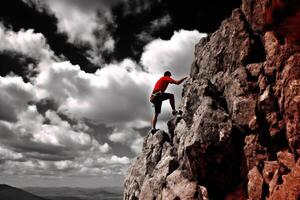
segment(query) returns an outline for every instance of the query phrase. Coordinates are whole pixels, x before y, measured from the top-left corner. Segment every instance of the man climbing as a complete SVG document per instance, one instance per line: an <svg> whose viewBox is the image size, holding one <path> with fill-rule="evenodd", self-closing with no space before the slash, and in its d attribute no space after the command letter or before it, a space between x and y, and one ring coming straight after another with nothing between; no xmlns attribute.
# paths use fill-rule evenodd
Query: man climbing
<svg viewBox="0 0 300 200"><path fill-rule="evenodd" d="M169 83L178 85L188 78L189 77L185 77L179 80L175 80L171 78L171 73L168 71L167 70L164 74L164 76L159 79L156 83L151 95L150 100L150 102L154 104L155 112L155 113L152 119L152 126L151 133L153 133L157 131L156 126L157 118L161 111L162 102L165 100L169 99L170 104L172 109L172 113L173 115L177 115L178 113L175 108L175 102L174 95L169 93L165 93L165 91L167 88Z"/></svg>

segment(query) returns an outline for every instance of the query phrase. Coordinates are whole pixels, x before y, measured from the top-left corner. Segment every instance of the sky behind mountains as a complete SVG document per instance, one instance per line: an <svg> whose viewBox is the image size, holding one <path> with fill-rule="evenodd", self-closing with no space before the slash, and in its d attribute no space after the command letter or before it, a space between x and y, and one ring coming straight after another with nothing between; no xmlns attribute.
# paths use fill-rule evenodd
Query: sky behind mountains
<svg viewBox="0 0 300 200"><path fill-rule="evenodd" d="M121 185L123 176L129 164L141 149L143 138L148 132L152 111L148 99L154 83L166 70L170 70L176 79L188 74L193 59L194 45L208 33L214 31L225 17L230 15L232 8L239 6L239 1L196 1L156 0L152 1L134 0L10 0L0 6L0 89L0 182L21 187L30 186L46 186L95 187ZM165 121L171 117L169 107L165 104L159 126L165 128ZM175 93L179 102L181 87L172 87L168 90Z"/></svg>

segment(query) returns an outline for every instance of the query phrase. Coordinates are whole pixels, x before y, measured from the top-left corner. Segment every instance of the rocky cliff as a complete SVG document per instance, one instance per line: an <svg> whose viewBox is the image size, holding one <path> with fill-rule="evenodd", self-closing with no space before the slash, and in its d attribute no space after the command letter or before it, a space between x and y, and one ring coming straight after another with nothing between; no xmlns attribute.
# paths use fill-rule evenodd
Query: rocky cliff
<svg viewBox="0 0 300 200"><path fill-rule="evenodd" d="M225 20L217 31L200 41L195 48L195 59L191 69L190 78L184 86L181 105L183 116L168 122L169 132L158 131L153 135L149 133L144 142L142 152L131 166L125 179L124 200L147 200L160 199L167 200L222 199L231 200L246 199L257 200L261 199L296 200L300 199L300 52L300 29L299 1L293 0L288 1L280 0L244 0L242 6L233 11L231 17Z"/></svg>

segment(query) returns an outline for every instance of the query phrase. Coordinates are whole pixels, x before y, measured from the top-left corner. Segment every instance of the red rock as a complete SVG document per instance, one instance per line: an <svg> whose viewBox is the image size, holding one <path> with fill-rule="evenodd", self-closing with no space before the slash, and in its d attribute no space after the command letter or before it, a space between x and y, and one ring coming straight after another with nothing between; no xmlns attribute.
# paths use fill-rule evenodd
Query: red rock
<svg viewBox="0 0 300 200"><path fill-rule="evenodd" d="M297 53L289 58L282 72L282 76L283 82L282 91L284 100L283 103L283 110L285 111L285 115L284 119L286 124L286 130L288 139L291 147L295 153L300 150L300 94L300 53Z"/></svg>
<svg viewBox="0 0 300 200"><path fill-rule="evenodd" d="M266 9L265 7L264 19L266 26L267 24L268 29L271 29L276 33L277 37L281 38L285 38L286 43L294 45L294 44L299 45L300 43L300 10L299 12L300 2L298 1L273 0L269 0Z"/></svg>
<svg viewBox="0 0 300 200"><path fill-rule="evenodd" d="M264 92L259 98L259 104L261 111L262 111L267 114L271 114L274 110L274 99L273 94L271 90L271 86L269 85L268 85Z"/></svg>
<svg viewBox="0 0 300 200"><path fill-rule="evenodd" d="M281 151L277 153L277 157L278 161L291 170L294 168L295 164L294 154L291 153L287 151Z"/></svg>
<svg viewBox="0 0 300 200"><path fill-rule="evenodd" d="M251 75L253 77L258 77L259 73L260 75L261 70L263 67L264 66L260 63L253 63L255 64L250 64L246 66L246 67L248 71Z"/></svg>
<svg viewBox="0 0 300 200"><path fill-rule="evenodd" d="M272 113L267 113L266 119L269 125L272 126L277 123L278 119L277 121L277 113L275 112L270 112Z"/></svg>
<svg viewBox="0 0 300 200"><path fill-rule="evenodd" d="M243 0L242 9L246 17L246 18L250 25L252 29L256 32L262 32L264 28L264 15L265 9L267 5L267 0Z"/></svg>
<svg viewBox="0 0 300 200"><path fill-rule="evenodd" d="M260 93L262 93L267 87L267 81L265 76L261 74L260 73L258 80L258 84L260 89Z"/></svg>
<svg viewBox="0 0 300 200"><path fill-rule="evenodd" d="M263 181L263 177L262 176L258 170L257 167L255 167L251 169L248 174L248 194L249 200L261 200L262 198Z"/></svg>
<svg viewBox="0 0 300 200"><path fill-rule="evenodd" d="M139 195L139 199L143 199L148 200L155 199L157 198L157 194L154 193L154 189L149 182L148 178L143 184L141 188L141 193Z"/></svg>
<svg viewBox="0 0 300 200"><path fill-rule="evenodd" d="M264 167L262 173L264 180L267 184L269 184L273 178L274 175L277 169L278 171L279 167L279 163L276 161L265 161L264 163Z"/></svg>
<svg viewBox="0 0 300 200"><path fill-rule="evenodd" d="M253 131L254 130L258 129L259 127L259 126L257 122L257 117L255 116L253 116L251 120L250 120L248 125L249 129Z"/></svg>
<svg viewBox="0 0 300 200"><path fill-rule="evenodd" d="M275 137L280 131L280 129L278 123L278 117L276 112L271 112L273 113L267 113L266 118L267 123L268 121L270 135L273 137Z"/></svg>
<svg viewBox="0 0 300 200"><path fill-rule="evenodd" d="M279 169L277 169L274 174L271 181L270 180L269 187L269 195L270 197L273 193L275 189L278 184L279 173Z"/></svg>
<svg viewBox="0 0 300 200"><path fill-rule="evenodd" d="M269 31L265 33L263 38L266 51L267 57L272 59L280 53L280 45L278 40L275 36L273 32Z"/></svg>
<svg viewBox="0 0 300 200"><path fill-rule="evenodd" d="M247 97L241 98L236 98L233 102L232 114L232 118L236 124L240 125L241 126L247 126L252 118L255 117L256 98L255 96L249 96Z"/></svg>
<svg viewBox="0 0 300 200"><path fill-rule="evenodd" d="M230 193L226 196L225 200L247 200L247 194L244 188L244 185L242 184L240 184L234 191Z"/></svg>
<svg viewBox="0 0 300 200"><path fill-rule="evenodd" d="M289 174L282 176L283 182L282 184L276 186L276 187L273 193L270 195L269 200L299 200L300 196L300 159L299 159L296 164L295 166Z"/></svg>
<svg viewBox="0 0 300 200"><path fill-rule="evenodd" d="M196 184L196 183L185 178L181 172L181 171L176 170L171 174L167 177L166 184L166 188L163 190L162 195L162 200L169 200L178 198L184 200L195 200L199 199L208 200L207 192L205 188Z"/></svg>
<svg viewBox="0 0 300 200"><path fill-rule="evenodd" d="M276 137L278 134L279 136L279 134L281 130L277 127L270 127L269 131L271 136L274 137Z"/></svg>
<svg viewBox="0 0 300 200"><path fill-rule="evenodd" d="M248 135L250 136L246 136L245 141L244 152L247 165L247 169L249 170L251 169L259 163L259 162L267 159L267 149L259 144L258 139L258 135Z"/></svg>

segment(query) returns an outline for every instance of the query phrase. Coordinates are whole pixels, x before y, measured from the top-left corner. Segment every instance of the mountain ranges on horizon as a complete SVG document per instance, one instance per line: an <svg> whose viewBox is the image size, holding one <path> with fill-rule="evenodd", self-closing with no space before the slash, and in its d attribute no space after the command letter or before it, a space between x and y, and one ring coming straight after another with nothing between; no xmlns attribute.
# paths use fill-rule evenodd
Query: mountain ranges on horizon
<svg viewBox="0 0 300 200"><path fill-rule="evenodd" d="M123 195L122 194L122 187L114 187L92 188L77 188L61 187L57 188L51 187L52 188L33 187L29 187L20 189L9 185L1 184L0 187L0 200L99 200L97 199L106 200L121 200Z"/></svg>

